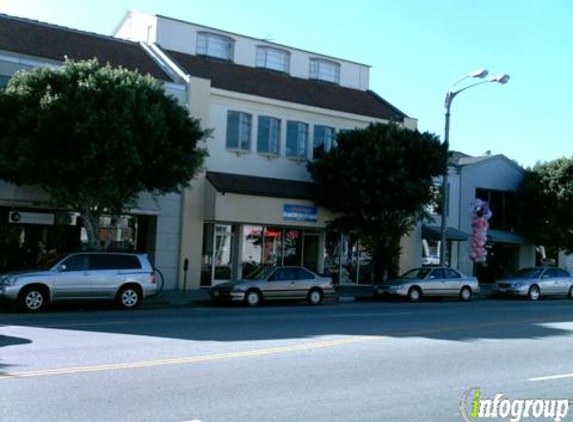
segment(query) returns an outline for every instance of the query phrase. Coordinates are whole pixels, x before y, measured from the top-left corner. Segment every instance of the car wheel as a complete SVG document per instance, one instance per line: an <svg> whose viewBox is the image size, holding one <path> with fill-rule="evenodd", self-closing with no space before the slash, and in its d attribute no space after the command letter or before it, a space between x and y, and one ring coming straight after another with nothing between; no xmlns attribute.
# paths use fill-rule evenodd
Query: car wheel
<svg viewBox="0 0 573 422"><path fill-rule="evenodd" d="M528 292L528 299L532 301L537 301L540 297L540 291L538 286L536 285L532 285L534 286L531 286Z"/></svg>
<svg viewBox="0 0 573 422"><path fill-rule="evenodd" d="M461 301L467 302L471 301L472 297L472 290L468 287L463 287L460 292L459 297Z"/></svg>
<svg viewBox="0 0 573 422"><path fill-rule="evenodd" d="M123 309L132 309L138 306L140 302L141 298L141 292L139 288L134 286L123 286L120 290L117 295L116 301L119 307Z"/></svg>
<svg viewBox="0 0 573 422"><path fill-rule="evenodd" d="M569 299L573 299L573 285L569 290L569 291L568 295Z"/></svg>
<svg viewBox="0 0 573 422"><path fill-rule="evenodd" d="M39 286L33 286L25 288L20 294L19 301L21 306L24 311L31 312L39 312L44 310L47 308L49 301L49 295L48 291L45 287Z"/></svg>
<svg viewBox="0 0 573 422"><path fill-rule="evenodd" d="M310 305L318 305L322 302L323 296L322 292L318 289L313 289L308 293L307 298L307 300Z"/></svg>
<svg viewBox="0 0 573 422"><path fill-rule="evenodd" d="M411 302L417 302L421 300L422 294L419 288L417 287L413 287L409 290L408 295L408 297Z"/></svg>
<svg viewBox="0 0 573 422"><path fill-rule="evenodd" d="M245 297L245 301L247 305L251 307L255 307L259 306L262 300L261 293L255 290L251 290L246 293Z"/></svg>

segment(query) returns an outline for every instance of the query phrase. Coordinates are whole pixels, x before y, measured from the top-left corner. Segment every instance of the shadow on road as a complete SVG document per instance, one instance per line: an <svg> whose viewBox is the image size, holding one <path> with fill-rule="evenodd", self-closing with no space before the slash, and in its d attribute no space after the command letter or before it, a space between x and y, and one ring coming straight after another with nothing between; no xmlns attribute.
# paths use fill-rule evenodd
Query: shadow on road
<svg viewBox="0 0 573 422"><path fill-rule="evenodd" d="M58 308L59 312L50 312L36 315L14 314L10 315L15 325L126 335L149 336L182 340L226 342L312 338L330 335L357 336L385 336L399 338L415 337L451 341L473 341L485 339L540 339L552 336L573 335L573 307L569 301L545 301L536 303L507 301L488 301L465 303L443 301L412 304L408 303L382 302L346 304L327 304L317 307L290 304L270 305L255 309L240 307L201 306L155 309L144 309L133 311L115 311L100 307L70 307ZM30 340L7 338L1 345L24 344Z"/></svg>

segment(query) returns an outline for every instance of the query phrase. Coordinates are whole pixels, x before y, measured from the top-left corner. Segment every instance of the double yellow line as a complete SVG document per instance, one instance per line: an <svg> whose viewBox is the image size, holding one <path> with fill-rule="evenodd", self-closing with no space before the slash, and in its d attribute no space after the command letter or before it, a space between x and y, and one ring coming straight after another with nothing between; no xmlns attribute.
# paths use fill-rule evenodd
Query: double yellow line
<svg viewBox="0 0 573 422"><path fill-rule="evenodd" d="M351 338L325 341L319 342L313 342L284 346L218 354L202 355L183 358L178 358L114 364L107 364L51 369L27 371L16 372L5 374L0 374L0 379L12 379L83 373L116 370L154 367L161 366L187 364L244 358L277 354L300 351L307 351L332 347L341 346L389 338L384 336L361 336Z"/></svg>
<svg viewBox="0 0 573 422"><path fill-rule="evenodd" d="M554 321L555 317L531 319L533 318L476 323L464 325L450 325L418 330L404 331L386 335L359 336L348 338L315 342L299 343L299 344L226 353L194 356L189 357L136 362L72 367L14 372L0 375L0 379L12 379L71 374L141 368L147 368L161 366L176 365L236 359L278 354L301 351L308 351L355 344L371 341L385 340L393 338L415 337L457 331L465 331L469 333L474 329L506 326L530 323L540 323Z"/></svg>

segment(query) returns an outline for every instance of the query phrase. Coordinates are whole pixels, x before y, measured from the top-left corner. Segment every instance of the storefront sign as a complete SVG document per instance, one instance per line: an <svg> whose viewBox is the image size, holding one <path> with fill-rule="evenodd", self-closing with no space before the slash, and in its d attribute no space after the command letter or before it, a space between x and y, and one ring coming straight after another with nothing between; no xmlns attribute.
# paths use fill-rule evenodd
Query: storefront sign
<svg viewBox="0 0 573 422"><path fill-rule="evenodd" d="M294 221L317 222L317 206L310 206L290 204L284 204L283 211L283 216L284 220Z"/></svg>

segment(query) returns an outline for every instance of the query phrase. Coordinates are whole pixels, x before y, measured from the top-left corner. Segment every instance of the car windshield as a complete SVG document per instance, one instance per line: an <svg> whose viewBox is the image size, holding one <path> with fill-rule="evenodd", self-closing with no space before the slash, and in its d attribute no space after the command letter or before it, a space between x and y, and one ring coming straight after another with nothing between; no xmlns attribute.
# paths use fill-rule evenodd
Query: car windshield
<svg viewBox="0 0 573 422"><path fill-rule="evenodd" d="M426 277L430 270L431 269L423 268L416 268L418 269L413 269L403 274L400 278L405 279L422 279Z"/></svg>
<svg viewBox="0 0 573 422"><path fill-rule="evenodd" d="M245 276L244 279L249 280L258 280L267 278L268 275L273 271L275 267L271 265L264 265L262 266L257 268L253 271Z"/></svg>
<svg viewBox="0 0 573 422"><path fill-rule="evenodd" d="M529 268L525 269L522 269L517 272L514 276L516 278L528 279L533 278L539 278L541 274L542 270L543 269L535 268Z"/></svg>

